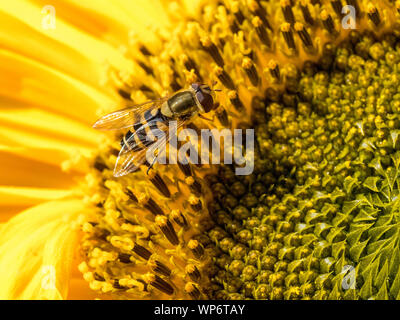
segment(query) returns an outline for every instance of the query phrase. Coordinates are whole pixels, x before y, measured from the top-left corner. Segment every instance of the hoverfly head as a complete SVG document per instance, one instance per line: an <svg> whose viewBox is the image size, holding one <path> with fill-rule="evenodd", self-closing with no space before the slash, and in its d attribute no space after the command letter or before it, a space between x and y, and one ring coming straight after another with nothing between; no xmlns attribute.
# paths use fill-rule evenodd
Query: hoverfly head
<svg viewBox="0 0 400 320"><path fill-rule="evenodd" d="M196 97L201 106L204 111L204 113L207 113L216 108L217 105L214 102L214 96L213 92L216 91L220 91L211 89L208 85L204 84L197 83L193 83L191 86L195 92Z"/></svg>

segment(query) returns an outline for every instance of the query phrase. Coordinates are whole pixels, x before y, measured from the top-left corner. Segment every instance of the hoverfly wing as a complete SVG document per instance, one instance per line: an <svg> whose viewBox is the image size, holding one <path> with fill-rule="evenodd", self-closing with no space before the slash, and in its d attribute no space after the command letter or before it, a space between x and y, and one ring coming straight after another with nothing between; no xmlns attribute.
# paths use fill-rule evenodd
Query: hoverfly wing
<svg viewBox="0 0 400 320"><path fill-rule="evenodd" d="M120 150L119 156L129 152L137 152L141 150L149 147L156 142L165 135L168 134L169 129L168 122L159 118L156 118L144 124L142 124L132 133L129 137L124 139L124 142Z"/></svg>
<svg viewBox="0 0 400 320"><path fill-rule="evenodd" d="M140 166L147 160L147 153L151 151L153 155L155 150L164 148L168 140L169 133L167 124L160 126L158 121L152 121L142 126L133 133L125 142L119 153L114 170L114 176L119 177L138 170ZM157 126L158 124L162 129L155 130L153 126ZM143 135L147 128L150 135ZM139 142L142 147L137 147ZM149 130L152 126L154 130Z"/></svg>
<svg viewBox="0 0 400 320"><path fill-rule="evenodd" d="M142 128L158 124L158 130L152 130L152 135L149 139L150 142L141 149L136 151L129 147L130 143L134 143L134 141L141 129L139 129L127 139L120 151L114 169L114 176L119 177L138 170L140 166L147 160L148 154L153 157L148 163L152 163L154 159L154 152L158 151L157 157L161 154L162 150L165 150L166 144L170 141L171 137L169 133L169 127L168 122L164 122L161 126L159 121L152 121L141 127ZM177 130L185 125L187 121L185 120L177 120L176 132Z"/></svg>
<svg viewBox="0 0 400 320"><path fill-rule="evenodd" d="M148 101L144 103L128 107L108 114L104 116L99 119L94 123L93 128L101 130L117 130L131 127L140 121L142 114L148 110L152 110L160 107L164 102L168 100L168 96L161 98L156 100Z"/></svg>
<svg viewBox="0 0 400 320"><path fill-rule="evenodd" d="M120 153L117 159L114 170L114 177L120 177L125 175L129 173L137 171L139 169L140 165L144 163L146 159L146 149L144 149L137 152L131 152L123 154Z"/></svg>

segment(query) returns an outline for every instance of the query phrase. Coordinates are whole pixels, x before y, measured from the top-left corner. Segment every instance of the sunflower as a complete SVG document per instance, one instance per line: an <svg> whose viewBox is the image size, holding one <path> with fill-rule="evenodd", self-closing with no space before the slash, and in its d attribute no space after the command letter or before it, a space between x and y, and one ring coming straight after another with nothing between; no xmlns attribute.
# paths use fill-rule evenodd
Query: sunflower
<svg viewBox="0 0 400 320"><path fill-rule="evenodd" d="M400 296L398 202L399 165L398 142L400 101L396 89L399 82L398 2L340 1L155 1L99 1L85 4L71 0L52 7L39 0L19 0L0 5L3 27L0 65L3 69L2 134L2 223L0 230L0 299L81 299L85 298L124 299L395 299ZM179 164L142 166L140 171L118 178L112 176L122 134L100 134L90 127L98 117L116 109L169 95L194 82L214 83L220 88L211 122L196 118L191 128L255 128L257 142L254 158L254 172L247 176L236 176L232 166ZM344 4L352 7L355 13L347 22L356 23L356 30L346 28L342 11Z"/></svg>

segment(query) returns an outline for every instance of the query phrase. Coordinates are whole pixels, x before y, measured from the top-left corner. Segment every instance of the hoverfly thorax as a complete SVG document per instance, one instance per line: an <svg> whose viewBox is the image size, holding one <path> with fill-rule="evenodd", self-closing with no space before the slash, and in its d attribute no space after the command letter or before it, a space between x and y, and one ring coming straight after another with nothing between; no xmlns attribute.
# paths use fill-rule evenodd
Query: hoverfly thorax
<svg viewBox="0 0 400 320"><path fill-rule="evenodd" d="M201 113L207 113L211 111L216 106L214 105L213 90L207 85L198 83L194 83L190 86L194 91L195 98L201 111Z"/></svg>

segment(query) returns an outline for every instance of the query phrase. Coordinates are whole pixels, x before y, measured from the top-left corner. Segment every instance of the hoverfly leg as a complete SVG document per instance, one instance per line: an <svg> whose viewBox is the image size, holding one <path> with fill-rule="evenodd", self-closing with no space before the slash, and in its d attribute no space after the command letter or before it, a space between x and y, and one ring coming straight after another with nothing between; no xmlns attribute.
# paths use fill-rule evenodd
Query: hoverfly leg
<svg viewBox="0 0 400 320"><path fill-rule="evenodd" d="M204 115L198 114L199 118L212 122L213 120L203 116Z"/></svg>
<svg viewBox="0 0 400 320"><path fill-rule="evenodd" d="M153 166L155 163L157 159L158 155L153 159L153 160L149 167L148 168L146 172L147 176L148 175L150 170Z"/></svg>

